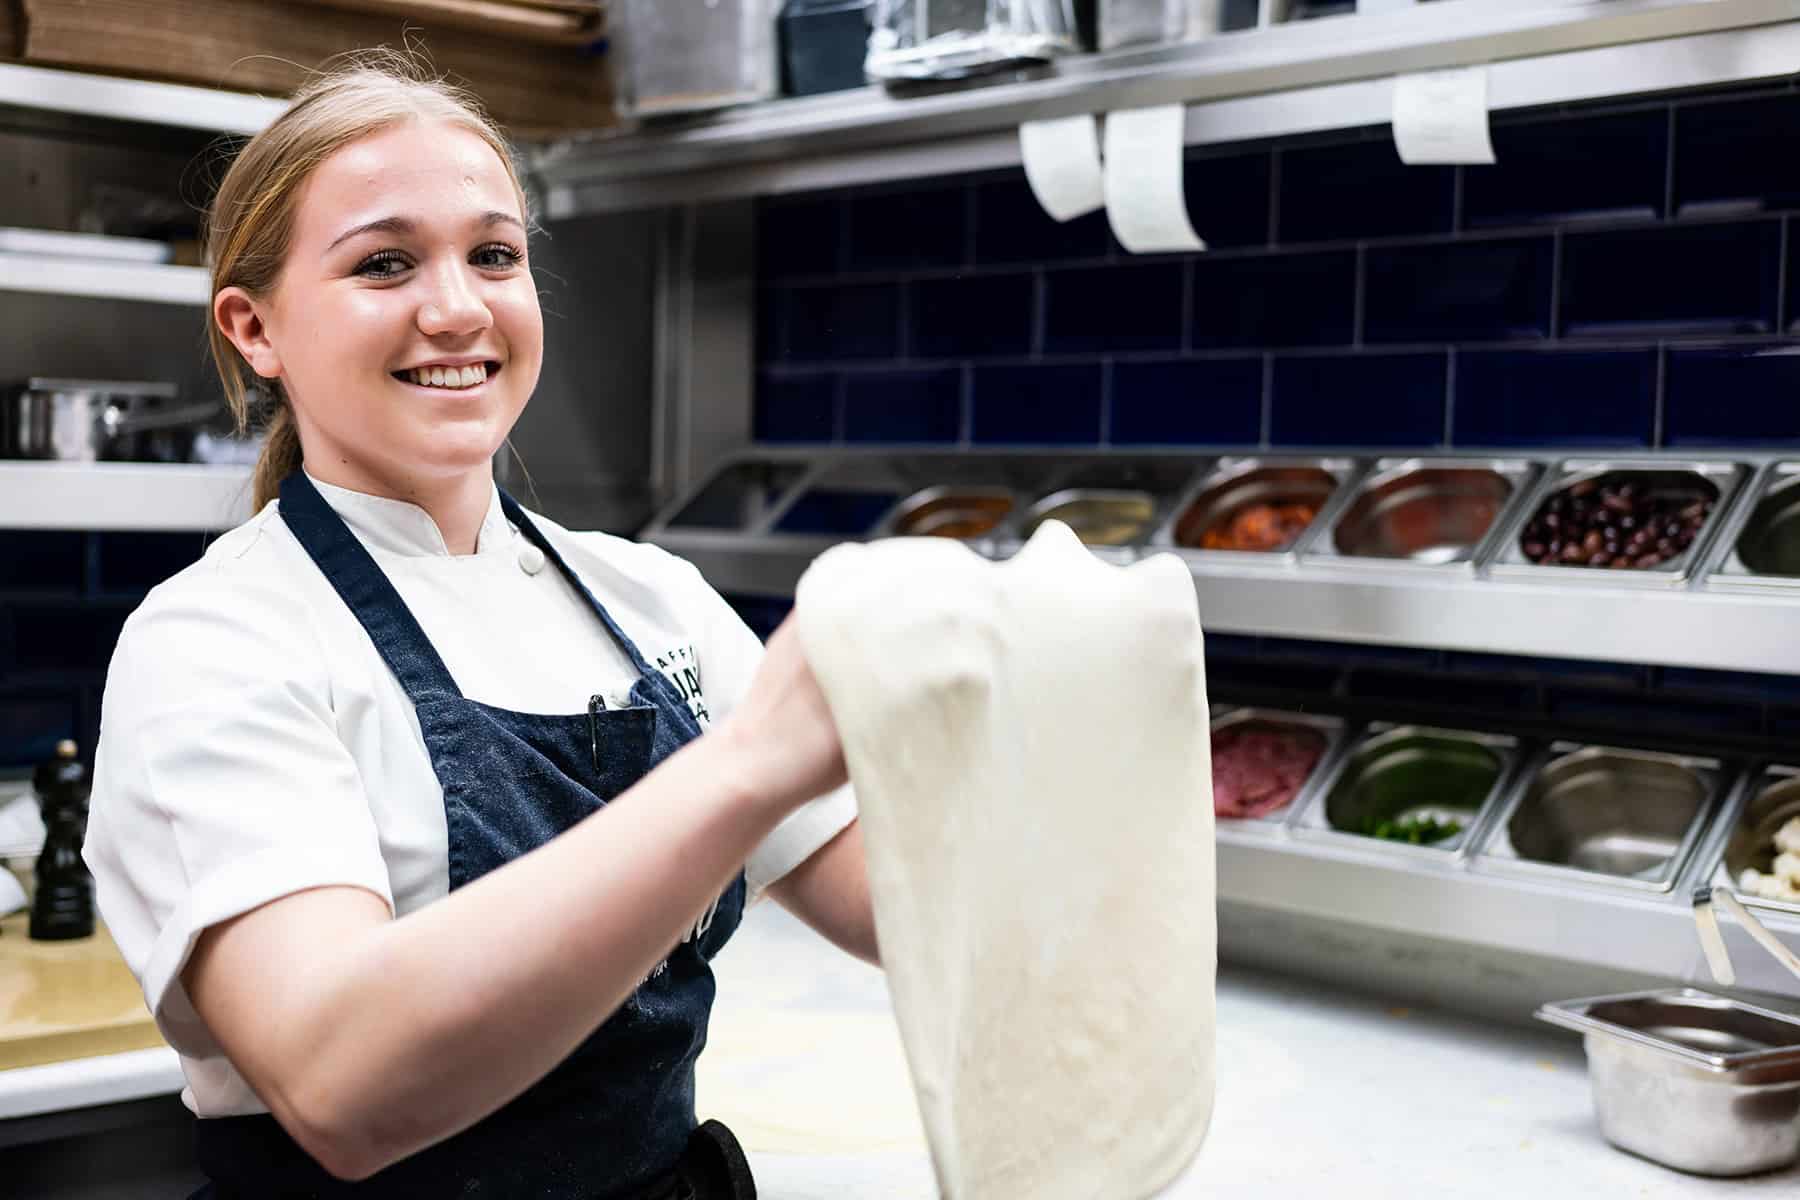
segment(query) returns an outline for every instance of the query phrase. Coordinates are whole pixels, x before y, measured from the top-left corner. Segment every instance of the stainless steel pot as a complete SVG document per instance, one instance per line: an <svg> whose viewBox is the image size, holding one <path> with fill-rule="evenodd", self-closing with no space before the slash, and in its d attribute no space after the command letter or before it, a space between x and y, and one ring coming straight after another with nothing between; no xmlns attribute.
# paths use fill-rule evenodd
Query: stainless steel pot
<svg viewBox="0 0 1800 1200"><path fill-rule="evenodd" d="M176 386L166 382L128 382L33 378L8 390L0 413L0 457L81 462L106 461L186 461L195 431L220 411L218 402L178 405Z"/></svg>

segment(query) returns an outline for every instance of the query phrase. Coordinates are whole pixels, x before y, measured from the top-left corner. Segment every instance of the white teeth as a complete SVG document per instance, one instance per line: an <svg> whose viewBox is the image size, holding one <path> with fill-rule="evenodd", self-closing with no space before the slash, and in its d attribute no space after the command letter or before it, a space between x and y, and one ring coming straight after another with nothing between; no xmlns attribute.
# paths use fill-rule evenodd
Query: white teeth
<svg viewBox="0 0 1800 1200"><path fill-rule="evenodd" d="M460 367L443 367L439 366L415 368L406 373L409 380L419 386L433 386L458 389L476 386L485 382L488 377L488 370L486 362Z"/></svg>

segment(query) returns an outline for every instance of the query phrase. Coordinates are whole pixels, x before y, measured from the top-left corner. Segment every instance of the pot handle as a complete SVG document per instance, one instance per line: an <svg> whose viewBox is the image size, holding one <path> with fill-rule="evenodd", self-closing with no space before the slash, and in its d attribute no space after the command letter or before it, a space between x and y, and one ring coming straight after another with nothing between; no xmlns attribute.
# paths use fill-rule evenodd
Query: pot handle
<svg viewBox="0 0 1800 1200"><path fill-rule="evenodd" d="M121 409L110 405L103 410L104 433L109 436L119 434L174 427L199 421L215 416L221 407L217 401L186 405L173 409L147 412L137 416L126 415Z"/></svg>

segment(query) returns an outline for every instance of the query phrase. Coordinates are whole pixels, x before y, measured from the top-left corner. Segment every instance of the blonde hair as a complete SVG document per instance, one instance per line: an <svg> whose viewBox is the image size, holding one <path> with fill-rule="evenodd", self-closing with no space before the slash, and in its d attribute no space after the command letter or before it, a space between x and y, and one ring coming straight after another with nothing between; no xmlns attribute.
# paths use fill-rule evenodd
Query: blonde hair
<svg viewBox="0 0 1800 1200"><path fill-rule="evenodd" d="M315 168L339 148L405 122L442 123L460 127L484 139L500 157L518 193L522 217L529 223L527 204L517 165L506 140L472 94L428 73L416 58L400 51L376 50L350 55L347 64L320 75L298 91L284 113L242 147L227 170L204 220L206 256L211 266L211 295L236 286L257 300L269 295L277 284L290 246L301 189ZM212 357L240 433L250 427L251 390L268 393L275 406L267 424L267 439L253 475L254 506L259 509L278 494L281 482L302 464L302 451L292 409L278 382L257 377L215 320L209 317L208 334Z"/></svg>

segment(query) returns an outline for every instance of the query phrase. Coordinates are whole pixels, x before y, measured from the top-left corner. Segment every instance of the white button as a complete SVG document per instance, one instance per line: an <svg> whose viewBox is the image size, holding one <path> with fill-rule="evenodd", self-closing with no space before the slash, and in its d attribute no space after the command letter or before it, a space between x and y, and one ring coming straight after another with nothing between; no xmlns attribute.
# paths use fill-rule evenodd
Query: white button
<svg viewBox="0 0 1800 1200"><path fill-rule="evenodd" d="M535 575L545 566L546 558L542 550L534 544L528 542L521 547L518 556L518 561L521 569L530 575Z"/></svg>

